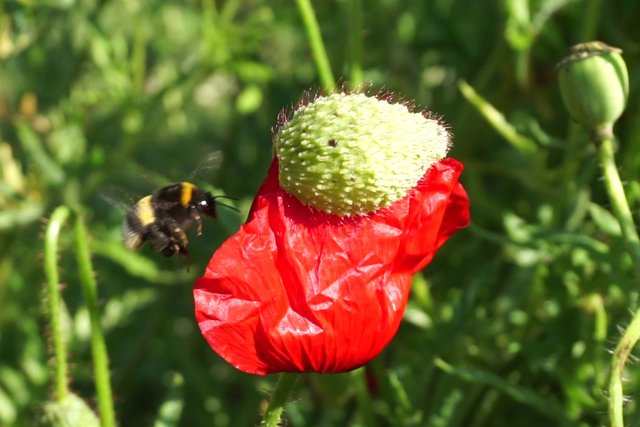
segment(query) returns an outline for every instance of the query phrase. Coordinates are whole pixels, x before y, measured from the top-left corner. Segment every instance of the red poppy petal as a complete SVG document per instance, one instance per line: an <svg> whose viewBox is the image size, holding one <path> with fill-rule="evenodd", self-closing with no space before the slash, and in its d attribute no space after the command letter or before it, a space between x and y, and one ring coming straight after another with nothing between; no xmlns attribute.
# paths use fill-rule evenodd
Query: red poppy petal
<svg viewBox="0 0 640 427"><path fill-rule="evenodd" d="M279 187L275 159L255 200L247 223L220 247L210 261L204 276L196 282L194 290L196 317L204 336L214 350L237 368L249 373L262 374L277 372L342 372L361 366L377 355L395 335L407 302L412 274L428 263L439 246L456 230L468 224L468 202L464 190L457 181L463 166L451 158L433 165L408 196L389 207L363 217L343 218L322 213L303 205Z"/></svg>
<svg viewBox="0 0 640 427"><path fill-rule="evenodd" d="M409 270L414 273L422 269L431 261L436 251L455 231L468 226L470 220L468 198L466 192L458 180L463 168L462 164L454 159L448 158L432 166L414 190L414 195L410 199L412 216L407 220L405 231L404 251L399 255L399 262L404 262Z"/></svg>

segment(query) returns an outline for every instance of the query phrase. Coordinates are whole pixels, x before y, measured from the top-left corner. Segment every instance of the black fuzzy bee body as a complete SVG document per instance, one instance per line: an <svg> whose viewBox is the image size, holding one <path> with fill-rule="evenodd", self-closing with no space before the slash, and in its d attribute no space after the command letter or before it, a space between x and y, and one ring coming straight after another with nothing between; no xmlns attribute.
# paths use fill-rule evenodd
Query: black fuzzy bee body
<svg viewBox="0 0 640 427"><path fill-rule="evenodd" d="M182 182L169 185L160 189L152 194L142 198L127 212L123 228L123 237L126 246L134 250L139 249L147 241L155 251L161 252L166 256L171 256L177 253L181 255L188 255L188 240L186 231L196 223L198 236L201 235L202 229L201 219L203 214L213 218L217 218L215 197L210 193L200 189L195 185L189 182Z"/></svg>

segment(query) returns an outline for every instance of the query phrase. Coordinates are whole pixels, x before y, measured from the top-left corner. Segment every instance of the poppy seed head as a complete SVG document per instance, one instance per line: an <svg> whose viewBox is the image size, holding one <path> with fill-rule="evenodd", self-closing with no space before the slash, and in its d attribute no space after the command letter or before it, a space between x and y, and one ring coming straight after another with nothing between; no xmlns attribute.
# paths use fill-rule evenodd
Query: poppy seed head
<svg viewBox="0 0 640 427"><path fill-rule="evenodd" d="M593 41L576 45L571 48L570 54L558 64L558 75L561 95L565 105L572 118L593 134L611 138L613 133L613 126L625 110L629 91L629 79L627 67L619 49L597 41Z"/></svg>
<svg viewBox="0 0 640 427"><path fill-rule="evenodd" d="M323 212L344 216L364 215L390 205L405 196L409 190L417 184L429 167L446 156L450 145L450 134L447 128L440 120L422 112L414 112L404 104L368 96L362 93L337 93L324 97L319 97L298 108L290 119L279 127L274 137L275 152L279 162L279 179L281 187L302 202Z"/></svg>

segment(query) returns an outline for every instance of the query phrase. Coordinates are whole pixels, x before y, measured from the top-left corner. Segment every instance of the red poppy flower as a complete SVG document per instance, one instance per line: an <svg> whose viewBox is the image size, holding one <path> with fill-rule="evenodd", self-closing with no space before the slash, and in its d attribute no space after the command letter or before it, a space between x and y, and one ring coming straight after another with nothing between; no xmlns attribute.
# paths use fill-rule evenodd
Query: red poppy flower
<svg viewBox="0 0 640 427"><path fill-rule="evenodd" d="M268 174L255 199L247 223L217 250L208 264L204 277L197 280L194 290L196 318L206 340L219 355L241 371L261 375L278 372L344 372L366 364L386 346L396 333L407 303L412 275L427 265L437 250L455 231L468 225L469 216L467 195L458 180L463 164L450 158L434 163L404 198L367 215L342 217L322 212L303 204L281 188L278 177L278 161L275 157Z"/></svg>

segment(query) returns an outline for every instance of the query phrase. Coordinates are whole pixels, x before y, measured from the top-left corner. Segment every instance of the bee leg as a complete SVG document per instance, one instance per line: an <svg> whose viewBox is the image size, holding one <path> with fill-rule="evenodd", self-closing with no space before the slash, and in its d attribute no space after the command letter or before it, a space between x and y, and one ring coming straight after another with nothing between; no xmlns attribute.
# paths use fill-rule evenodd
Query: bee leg
<svg viewBox="0 0 640 427"><path fill-rule="evenodd" d="M176 237L179 241L178 245L186 250L186 246L188 245L188 240L185 232L181 228L177 227L172 230L173 236L174 237Z"/></svg>
<svg viewBox="0 0 640 427"><path fill-rule="evenodd" d="M184 231L176 220L170 217L161 219L159 226L164 234L167 236L168 240L166 247L163 249L163 253L168 256L178 253L183 256L188 254L187 245L188 247L188 239Z"/></svg>
<svg viewBox="0 0 640 427"><path fill-rule="evenodd" d="M197 235L200 236L202 235L202 222L201 217L197 212L194 212L192 217L196 224L197 228Z"/></svg>
<svg viewBox="0 0 640 427"><path fill-rule="evenodd" d="M160 252L164 253L162 254L168 257L173 256L177 251L175 245L169 245L171 246L167 246Z"/></svg>
<svg viewBox="0 0 640 427"><path fill-rule="evenodd" d="M187 252L185 248L185 253L183 254L186 258L186 271L189 272L192 264L192 260L190 255L188 251Z"/></svg>
<svg viewBox="0 0 640 427"><path fill-rule="evenodd" d="M149 229L147 233L145 238L150 244L154 251L161 252L167 256L171 256L175 251L172 244L171 239L161 228L158 224L152 224Z"/></svg>
<svg viewBox="0 0 640 427"><path fill-rule="evenodd" d="M184 246L178 241L173 237L169 236L171 237L167 237L167 244L161 251L166 257L172 256L177 253L183 256L188 255L188 249Z"/></svg>

